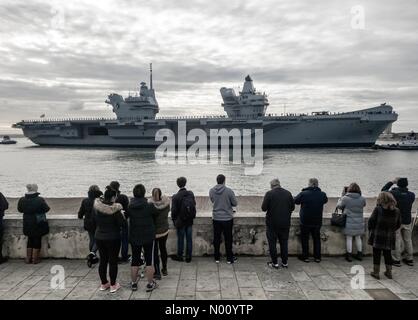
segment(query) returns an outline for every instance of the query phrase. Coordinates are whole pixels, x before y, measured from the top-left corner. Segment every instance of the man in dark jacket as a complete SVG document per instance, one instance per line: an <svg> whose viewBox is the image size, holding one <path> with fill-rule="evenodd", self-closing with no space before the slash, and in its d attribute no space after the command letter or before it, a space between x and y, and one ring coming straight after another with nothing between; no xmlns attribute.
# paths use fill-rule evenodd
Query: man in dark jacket
<svg viewBox="0 0 418 320"><path fill-rule="evenodd" d="M87 263L89 267L98 262L98 259L96 255L97 249L95 238L95 233L96 227L94 219L94 214L93 209L95 200L103 195L103 194L97 185L91 185L88 191L88 197L82 200L82 202L78 212L78 218L84 220L84 229L88 232L89 238L89 250L90 252L87 258Z"/></svg>
<svg viewBox="0 0 418 320"><path fill-rule="evenodd" d="M279 240L281 257L281 263L282 267L287 268L288 266L288 244L289 232L291 221L291 215L295 208L294 198L290 192L282 188L278 179L274 179L270 182L271 190L266 193L261 207L262 211L266 211L266 233L269 245L271 260L268 264L271 267L277 269L279 268L277 252L277 240Z"/></svg>
<svg viewBox="0 0 418 320"><path fill-rule="evenodd" d="M129 230L128 225L127 225L122 228L121 233L121 258L119 258L119 262L125 263L129 261L130 257L128 253L129 249ZM117 181L112 181L109 185L111 189L115 191L117 193L117 197L115 203L118 203L122 205L124 213L125 212L127 212L129 204L129 199L126 195L121 193L120 188L120 183Z"/></svg>
<svg viewBox="0 0 418 320"><path fill-rule="evenodd" d="M319 184L317 178L311 178L309 181L309 186L303 189L295 198L295 204L300 205L300 228L302 247L302 255L298 258L305 262L309 262L309 235L312 235L314 247L314 256L315 262L319 263L321 260L321 246L320 231L322 224L323 212L324 206L328 201L327 195L319 189Z"/></svg>
<svg viewBox="0 0 418 320"><path fill-rule="evenodd" d="M397 206L401 213L401 226L396 233L396 242L395 249L392 253L393 265L399 267L401 266L402 250L402 245L405 249L405 257L402 261L409 266L414 266L413 257L412 232L413 228L412 223L412 207L415 200L415 194L408 190L408 178L396 178L395 180L387 183L382 189L382 191L390 191L397 202ZM396 186L391 189L395 184Z"/></svg>
<svg viewBox="0 0 418 320"><path fill-rule="evenodd" d="M177 232L177 255L172 256L172 259L176 261L183 261L184 243L184 238L186 238L186 262L191 262L192 256L192 249L193 245L192 238L192 229L193 221L196 215L196 204L195 197L192 191L187 190L186 187L187 180L184 176L177 179L177 185L180 189L176 194L172 196L171 217L176 228Z"/></svg>
<svg viewBox="0 0 418 320"><path fill-rule="evenodd" d="M8 202L1 192L0 193L0 265L8 260L5 256L4 258L2 252L3 238L4 232L3 219L5 211L7 210L9 206Z"/></svg>
<svg viewBox="0 0 418 320"><path fill-rule="evenodd" d="M129 230L129 238L132 250L131 275L132 280L131 285L132 290L136 291L138 287L137 283L138 277L138 273L141 262L141 253L143 249L146 267L145 271L148 282L146 289L148 293L157 287L156 283L154 280L154 275L155 271L154 267L155 239L156 232L155 223L155 219L158 212L154 205L148 202L145 196L145 187L141 184L134 186L133 193L134 197L130 202L127 214L130 223Z"/></svg>
<svg viewBox="0 0 418 320"><path fill-rule="evenodd" d="M233 191L229 188L225 186L226 177L221 174L216 177L217 185L212 188L209 193L210 200L213 205L213 213L214 247L214 254L215 262L219 264L220 258L220 251L221 237L223 233L225 244L225 248L228 264L233 264L238 259L234 256L232 247L233 243L233 223L234 209L237 205L237 200Z"/></svg>

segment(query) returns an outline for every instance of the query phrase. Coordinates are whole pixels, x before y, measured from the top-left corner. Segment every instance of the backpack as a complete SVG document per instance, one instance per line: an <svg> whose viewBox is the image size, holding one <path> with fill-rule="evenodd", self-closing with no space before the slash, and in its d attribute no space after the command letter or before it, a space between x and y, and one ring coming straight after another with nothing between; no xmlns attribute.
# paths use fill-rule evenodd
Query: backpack
<svg viewBox="0 0 418 320"><path fill-rule="evenodd" d="M183 197L181 201L180 210L180 216L181 220L185 221L193 219L196 217L196 211L195 200L193 195L191 192L187 192Z"/></svg>

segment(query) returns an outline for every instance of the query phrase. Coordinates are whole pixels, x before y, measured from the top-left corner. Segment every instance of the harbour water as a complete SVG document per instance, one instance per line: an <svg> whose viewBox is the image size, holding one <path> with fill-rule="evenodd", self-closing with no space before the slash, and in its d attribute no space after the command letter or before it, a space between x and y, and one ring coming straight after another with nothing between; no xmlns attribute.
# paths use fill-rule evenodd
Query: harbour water
<svg viewBox="0 0 418 320"><path fill-rule="evenodd" d="M412 190L418 190L418 152L410 151L391 151L367 149L264 149L264 162L262 174L254 176L245 175L243 166L230 163L224 164L170 164L160 165L155 160L155 152L151 149L114 148L38 147L25 138L18 138L18 145L0 146L0 191L11 198L23 195L26 183L37 183L42 194L47 197L73 197L84 196L90 184L96 184L103 188L110 180L119 180L122 186L122 191L130 195L132 187L137 183L143 183L150 193L152 187L160 187L165 193L170 195L177 191L176 178L183 175L188 178L188 187L198 195L205 196L214 184L216 175L221 172L227 176L227 184L234 189L237 195L263 195L269 187L269 181L274 177L278 177L284 187L295 193L305 186L309 177L316 177L320 180L321 188L331 196L339 196L343 187L353 181L358 182L363 190L363 194L371 197L377 194L385 182L397 176L408 176Z"/></svg>

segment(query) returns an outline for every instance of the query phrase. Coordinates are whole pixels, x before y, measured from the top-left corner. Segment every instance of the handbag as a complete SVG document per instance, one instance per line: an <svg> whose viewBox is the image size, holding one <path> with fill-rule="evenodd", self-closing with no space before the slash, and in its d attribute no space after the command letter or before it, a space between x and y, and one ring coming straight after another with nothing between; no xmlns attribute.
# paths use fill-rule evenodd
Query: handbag
<svg viewBox="0 0 418 320"><path fill-rule="evenodd" d="M40 235L43 236L49 233L49 224L45 213L40 213L35 215L36 217L36 221Z"/></svg>
<svg viewBox="0 0 418 320"><path fill-rule="evenodd" d="M346 224L346 218L347 218L346 214L342 213L338 213L338 208L336 208L334 213L332 214L331 221L331 225L334 226L344 228Z"/></svg>

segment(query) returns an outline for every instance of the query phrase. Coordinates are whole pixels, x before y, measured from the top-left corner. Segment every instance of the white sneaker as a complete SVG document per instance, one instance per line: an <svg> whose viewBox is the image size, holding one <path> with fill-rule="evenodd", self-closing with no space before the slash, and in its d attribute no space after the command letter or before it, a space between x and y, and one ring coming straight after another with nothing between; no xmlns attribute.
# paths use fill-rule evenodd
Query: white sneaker
<svg viewBox="0 0 418 320"><path fill-rule="evenodd" d="M105 291L111 287L109 282L105 283L107 284L102 284L99 289L101 291Z"/></svg>
<svg viewBox="0 0 418 320"><path fill-rule="evenodd" d="M114 293L120 289L121 287L119 283L115 283L115 284L114 286L110 286L110 293Z"/></svg>

